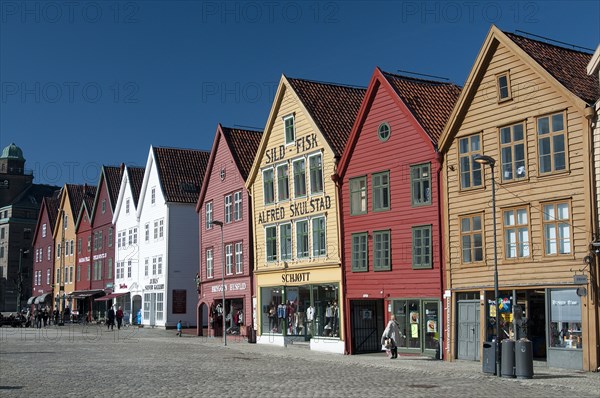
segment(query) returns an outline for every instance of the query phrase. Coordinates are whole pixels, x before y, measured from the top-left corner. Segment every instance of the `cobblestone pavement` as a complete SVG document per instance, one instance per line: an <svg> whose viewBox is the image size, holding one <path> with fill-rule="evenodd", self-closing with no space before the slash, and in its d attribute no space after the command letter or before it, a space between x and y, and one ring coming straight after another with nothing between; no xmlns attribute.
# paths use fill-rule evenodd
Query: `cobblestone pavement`
<svg viewBox="0 0 600 398"><path fill-rule="evenodd" d="M484 397L495 396L518 397L600 397L600 374L535 367L535 378L528 380L506 379L482 373L479 362L445 362L416 357L401 357L396 360L389 360L384 353L350 356L314 352L296 345L285 348L259 344L249 344L242 338L229 337L227 347L223 347L221 339L196 337L185 333L180 339L173 330L143 329L131 328L126 330L110 332L102 327L73 325L39 330L0 328L0 397L82 397L146 396L153 397L243 397L379 397L388 396L411 397Z"/></svg>

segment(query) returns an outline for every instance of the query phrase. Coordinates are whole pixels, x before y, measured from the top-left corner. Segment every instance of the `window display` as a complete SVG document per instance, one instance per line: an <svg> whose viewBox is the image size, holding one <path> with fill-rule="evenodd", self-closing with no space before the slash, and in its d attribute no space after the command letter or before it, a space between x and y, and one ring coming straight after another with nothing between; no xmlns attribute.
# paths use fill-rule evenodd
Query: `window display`
<svg viewBox="0 0 600 398"><path fill-rule="evenodd" d="M400 338L397 345L401 349L437 350L438 346L440 329L439 322L439 315L440 301L426 300L412 299L414 300L397 300L393 301L393 312L400 327Z"/></svg>
<svg viewBox="0 0 600 398"><path fill-rule="evenodd" d="M581 318L581 299L576 293L576 289L566 289L562 290L551 290L549 303L550 307L550 346L555 348L576 349L582 349L583 345L582 341Z"/></svg>

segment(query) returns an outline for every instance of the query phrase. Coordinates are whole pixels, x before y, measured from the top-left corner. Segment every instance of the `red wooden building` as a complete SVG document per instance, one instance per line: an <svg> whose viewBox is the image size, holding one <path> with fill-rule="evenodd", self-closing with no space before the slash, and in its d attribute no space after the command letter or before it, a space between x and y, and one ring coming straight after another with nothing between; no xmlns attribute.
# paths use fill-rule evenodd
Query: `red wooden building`
<svg viewBox="0 0 600 398"><path fill-rule="evenodd" d="M434 356L439 355L438 344L442 328L443 262L441 222L440 176L441 160L437 151L437 141L461 89L450 83L418 79L386 73L376 68L347 145L340 161L337 175L343 222L342 232L344 247L345 305L349 310L345 319L349 337L346 341L346 351L352 354L381 351L380 337L387 322L393 313L400 325L401 339L397 343L400 351Z"/></svg>
<svg viewBox="0 0 600 398"><path fill-rule="evenodd" d="M58 213L58 209L60 201L58 190L54 197L45 197L42 202L40 209L32 246L34 251L33 256L34 260L33 267L32 296L28 305L44 306L53 307L54 262L54 248L53 233Z"/></svg>
<svg viewBox="0 0 600 398"><path fill-rule="evenodd" d="M199 214L200 246L200 271L197 278L198 288L198 335L222 335L223 319L228 333L245 335L247 327L252 325L252 297L253 293L252 276L253 256L250 203L250 199L245 184L262 136L262 132L223 127L219 124L217 130L208 165L196 209ZM223 280L226 300L223 310ZM213 222L222 222L221 226Z"/></svg>

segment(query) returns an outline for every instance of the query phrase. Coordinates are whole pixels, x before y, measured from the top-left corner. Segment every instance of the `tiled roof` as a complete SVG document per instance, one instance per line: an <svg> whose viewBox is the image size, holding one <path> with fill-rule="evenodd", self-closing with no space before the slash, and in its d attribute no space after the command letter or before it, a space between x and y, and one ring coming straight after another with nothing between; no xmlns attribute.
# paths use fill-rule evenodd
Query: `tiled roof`
<svg viewBox="0 0 600 398"><path fill-rule="evenodd" d="M451 83L420 79L393 74L381 71L382 73L398 95L406 105L422 127L436 145L443 131L447 121L461 92L461 87Z"/></svg>
<svg viewBox="0 0 600 398"><path fill-rule="evenodd" d="M133 197L134 205L137 207L143 181L145 169L144 167L127 167L128 179L132 193Z"/></svg>
<svg viewBox="0 0 600 398"><path fill-rule="evenodd" d="M120 167L110 166L103 166L103 169L105 177L109 196L110 200L111 207L111 211L114 211L114 207L118 199L118 197L120 186L122 174L124 168L124 164Z"/></svg>
<svg viewBox="0 0 600 398"><path fill-rule="evenodd" d="M258 149L262 136L262 131L237 129L237 128L222 127L223 134L227 142L236 163L244 180L246 180L248 176Z"/></svg>
<svg viewBox="0 0 600 398"><path fill-rule="evenodd" d="M196 203L198 199L209 158L211 152L189 149L185 149L158 147L153 147L156 165L163 193L167 202L192 203Z"/></svg>
<svg viewBox="0 0 600 398"><path fill-rule="evenodd" d="M66 184L67 191L69 196L71 207L71 211L75 218L78 215L84 199L85 197L86 203L90 209L93 204L93 199L95 195L96 190L95 186L82 185L70 184ZM91 202L88 202L90 196L92 197ZM86 195L83 195L85 191Z"/></svg>
<svg viewBox="0 0 600 398"><path fill-rule="evenodd" d="M51 235L53 233L55 224L56 224L56 220L58 216L58 209L60 205L60 195L53 195L53 197L44 197L48 217L49 221L50 231Z"/></svg>
<svg viewBox="0 0 600 398"><path fill-rule="evenodd" d="M96 188L97 187L93 186L84 185L84 190L83 194L84 196L83 198L87 209L89 213L88 214L88 218L89 216L91 220L92 213L91 215L96 194Z"/></svg>
<svg viewBox="0 0 600 398"><path fill-rule="evenodd" d="M10 205L14 207L35 209L39 210L40 207L44 198L45 197L50 196L57 190L61 188L49 185L41 184L31 184L19 194L16 198L11 201Z"/></svg>
<svg viewBox="0 0 600 398"><path fill-rule="evenodd" d="M557 46L510 33L504 32L506 35L564 86L569 90L590 105L600 98L600 87L597 73L589 76L587 73L586 68L592 57L592 54Z"/></svg>
<svg viewBox="0 0 600 398"><path fill-rule="evenodd" d="M341 156L351 131L362 102L367 89L329 83L325 83L293 78L286 78L305 106L337 157Z"/></svg>

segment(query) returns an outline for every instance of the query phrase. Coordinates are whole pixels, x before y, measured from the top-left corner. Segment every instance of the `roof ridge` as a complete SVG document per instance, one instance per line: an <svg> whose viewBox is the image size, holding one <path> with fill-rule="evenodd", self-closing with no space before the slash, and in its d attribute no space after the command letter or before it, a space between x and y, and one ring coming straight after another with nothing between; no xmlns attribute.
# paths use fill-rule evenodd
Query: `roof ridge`
<svg viewBox="0 0 600 398"><path fill-rule="evenodd" d="M286 76L287 80L294 80L307 82L325 85L343 87L364 90L368 88L365 86L346 84L342 83L332 82L322 81L309 79L299 78L290 77Z"/></svg>
<svg viewBox="0 0 600 398"><path fill-rule="evenodd" d="M261 129L256 128L256 129L241 128L237 127L233 127L223 126L224 125L220 126L224 129L233 130L245 131L255 133L253 132L262 133L265 132Z"/></svg>
<svg viewBox="0 0 600 398"><path fill-rule="evenodd" d="M451 81L443 81L430 79L426 79L409 76L404 75L385 71L381 69L381 72L385 75L387 75L407 80L422 82L429 83L433 83L443 85L448 85L452 86L461 87L455 83Z"/></svg>
<svg viewBox="0 0 600 398"><path fill-rule="evenodd" d="M577 53L589 55L593 55L593 51L583 51L577 50L573 48L566 47L559 45L540 40L534 39L526 36L511 32L505 31L501 31L505 34L509 36L515 36L524 39L536 42L541 44L550 46L558 48L562 50L565 50ZM586 48L581 46L575 45L570 45L583 49ZM553 39L547 38L545 39L548 40L553 41Z"/></svg>
<svg viewBox="0 0 600 398"><path fill-rule="evenodd" d="M189 148L176 147L164 146L153 146L153 148L158 149L180 150L188 150L200 152L211 152L205 149Z"/></svg>

